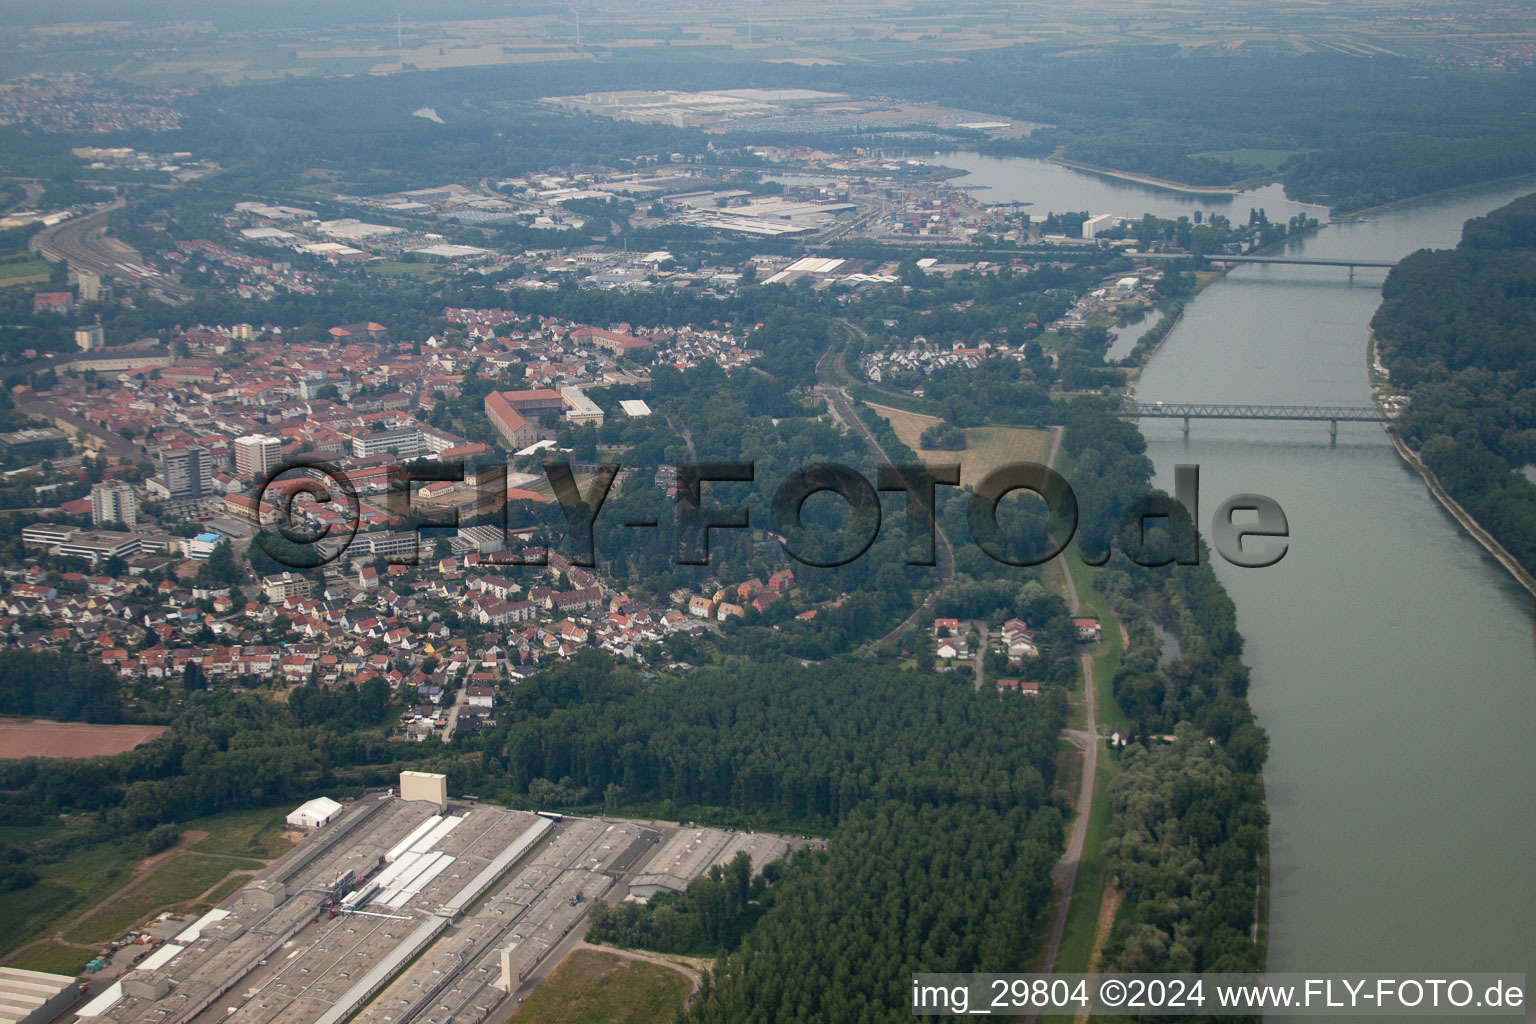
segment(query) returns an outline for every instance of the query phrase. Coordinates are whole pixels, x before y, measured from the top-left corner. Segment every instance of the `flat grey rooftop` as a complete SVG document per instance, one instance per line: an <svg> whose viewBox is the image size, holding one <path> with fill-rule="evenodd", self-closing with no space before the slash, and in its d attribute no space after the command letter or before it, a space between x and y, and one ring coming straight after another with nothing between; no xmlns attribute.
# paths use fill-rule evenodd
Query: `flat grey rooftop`
<svg viewBox="0 0 1536 1024"><path fill-rule="evenodd" d="M558 822L527 812L482 805L439 812L433 804L371 794L347 806L336 820L316 831L205 919L188 923L157 956L155 967L171 981L171 992L159 998L94 993L98 1020L124 1024L327 1024L354 1019L362 1024L438 1024L449 1019L466 1024L483 1020L506 995L493 985L501 976L501 950L508 949L516 979L527 978L584 919L595 899L615 900L641 878L655 876L675 888L745 850L757 868L788 850L779 837L601 819L567 818Z"/></svg>

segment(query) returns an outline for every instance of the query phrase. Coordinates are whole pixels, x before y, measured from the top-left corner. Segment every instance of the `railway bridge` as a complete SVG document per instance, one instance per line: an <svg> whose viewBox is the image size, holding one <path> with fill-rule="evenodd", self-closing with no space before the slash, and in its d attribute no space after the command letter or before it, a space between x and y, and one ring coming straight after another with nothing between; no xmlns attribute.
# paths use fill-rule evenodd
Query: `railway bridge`
<svg viewBox="0 0 1536 1024"><path fill-rule="evenodd" d="M1184 435L1188 437L1191 419L1266 420L1328 422L1331 439L1336 441L1338 422L1390 422L1400 414L1397 409L1370 407L1303 406L1247 404L1171 403L1160 402L1148 403L1128 401L1121 406L1120 415L1128 419L1157 418L1182 419Z"/></svg>
<svg viewBox="0 0 1536 1024"><path fill-rule="evenodd" d="M1292 265L1348 268L1351 281L1357 268L1374 268L1389 269L1395 266L1398 261L1360 257L1315 257L1247 255L1216 253L1205 253L1202 258L1212 263ZM1152 261L1189 259L1188 254L1166 254L1151 253L1141 254L1135 258Z"/></svg>

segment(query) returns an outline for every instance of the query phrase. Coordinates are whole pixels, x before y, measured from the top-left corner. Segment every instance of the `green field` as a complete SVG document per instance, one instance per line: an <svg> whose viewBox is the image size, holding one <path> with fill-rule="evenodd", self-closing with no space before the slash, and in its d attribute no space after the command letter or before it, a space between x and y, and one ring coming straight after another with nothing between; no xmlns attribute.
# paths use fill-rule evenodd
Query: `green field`
<svg viewBox="0 0 1536 1024"><path fill-rule="evenodd" d="M441 269L437 264L399 261L381 261L369 264L367 268L370 272L392 277L409 277L424 281L432 281L442 277Z"/></svg>
<svg viewBox="0 0 1536 1024"><path fill-rule="evenodd" d="M7 966L23 969L70 976L78 976L84 974L84 965L94 956L93 952L65 945L53 941L49 941L23 951L8 962Z"/></svg>
<svg viewBox="0 0 1536 1024"><path fill-rule="evenodd" d="M1083 564L1076 540L1061 557L1072 574L1081 604L1080 614L1098 618L1102 628L1102 638L1094 655L1094 665L1096 700L1095 707L1096 723L1102 734L1115 730L1128 731L1130 723L1113 698L1112 681L1120 666L1124 649L1117 618L1106 599L1091 586L1093 567Z"/></svg>
<svg viewBox="0 0 1536 1024"><path fill-rule="evenodd" d="M666 1024L676 1017L690 986L684 975L664 967L593 950L579 949L572 953L537 989L517 1013L519 1024Z"/></svg>
<svg viewBox="0 0 1536 1024"><path fill-rule="evenodd" d="M243 871L232 875L195 904L199 908L211 909L226 899L239 889L251 881L253 875Z"/></svg>
<svg viewBox="0 0 1536 1024"><path fill-rule="evenodd" d="M151 877L127 894L124 902L100 908L70 930L70 941L96 942L116 934L96 935L99 930L125 929L156 908L193 900L228 876L203 902L216 905L249 879L249 874L292 848L284 830L284 808L270 807L221 814L181 824L194 851L173 855L169 873L162 864ZM140 836L97 842L86 827L74 823L0 827L0 843L22 848L68 851L52 862L45 856L34 867L43 878L34 886L5 895L6 914L0 920L0 954L59 929L66 918L96 906L132 880L143 852ZM190 842L197 832L206 834Z"/></svg>
<svg viewBox="0 0 1536 1024"><path fill-rule="evenodd" d="M4 286L48 280L52 270L52 265L40 259L32 258L11 258L0 261L0 286Z"/></svg>
<svg viewBox="0 0 1536 1024"><path fill-rule="evenodd" d="M11 949L41 932L47 925L57 920L79 900L79 894L74 890L58 883L46 880L20 891L6 894L4 923L0 925L0 950Z"/></svg>
<svg viewBox="0 0 1536 1024"><path fill-rule="evenodd" d="M133 864L141 854L138 843L110 842L84 846L55 862L37 865L42 880L34 886L5 895L6 914L0 917L0 953L43 935L72 909L89 906L105 898L133 878ZM36 838L37 828L9 829L0 830L0 840L21 846ZM78 830L43 827L50 838Z"/></svg>
<svg viewBox="0 0 1536 1024"><path fill-rule="evenodd" d="M195 843L196 852L206 854L220 854L269 860L274 859L291 849L292 844L284 837L285 823L285 808L269 807L228 813L186 822L182 827L185 832L203 831L209 834Z"/></svg>
<svg viewBox="0 0 1536 1024"><path fill-rule="evenodd" d="M157 912L195 899L235 870L257 871L263 866L260 862L210 857L187 853L174 855L157 866L150 875L119 898L104 904L70 927L63 935L67 940L78 942L105 942L118 937Z"/></svg>

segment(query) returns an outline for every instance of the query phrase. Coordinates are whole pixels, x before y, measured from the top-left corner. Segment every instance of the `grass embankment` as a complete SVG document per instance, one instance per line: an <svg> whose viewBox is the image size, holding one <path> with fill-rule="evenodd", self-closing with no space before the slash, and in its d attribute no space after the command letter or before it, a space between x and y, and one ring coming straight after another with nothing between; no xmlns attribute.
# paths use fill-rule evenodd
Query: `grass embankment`
<svg viewBox="0 0 1536 1024"><path fill-rule="evenodd" d="M1112 872L1101 850L1110 819L1108 788L1115 774L1115 754L1106 746L1100 750L1089 819L1062 940L1054 970L1059 973L1086 973L1095 953L1101 907ZM1125 652L1118 622L1106 600L1091 585L1092 567L1082 564L1075 543L1059 561L1073 577L1083 615L1096 615L1103 628L1103 637L1091 650L1095 681L1095 724L1101 735L1125 728L1127 720L1112 696L1112 681ZM1086 715L1080 700L1073 708L1071 727L1080 729L1086 726ZM1057 591L1066 592L1063 583Z"/></svg>
<svg viewBox="0 0 1536 1024"><path fill-rule="evenodd" d="M1054 970L1059 973L1086 973L1094 960L1101 939L1100 917L1113 872L1102 850L1111 816L1107 791L1115 773L1116 755L1106 746L1100 750L1091 807L1081 855ZM1084 563L1075 540L1047 573L1053 588L1070 602L1066 578L1069 573L1079 602L1078 614L1097 617L1102 627L1102 638L1089 649L1095 681L1095 723L1100 735L1127 728L1127 720L1113 697L1112 681L1125 653L1119 620L1106 600L1092 584L1093 567ZM1086 728L1086 715L1081 694L1072 709L1070 728ZM1072 464L1065 452L1058 453L1054 468L1070 481ZM1041 1018L1046 1021L1071 1021L1071 1016Z"/></svg>
<svg viewBox="0 0 1536 1024"><path fill-rule="evenodd" d="M675 1018L690 990L690 981L680 973L662 966L589 949L577 949L540 986L517 1013L518 1024L666 1024Z"/></svg>
<svg viewBox="0 0 1536 1024"><path fill-rule="evenodd" d="M1101 908L1112 872L1102 849L1110 817L1108 789L1114 770L1111 756L1101 751L1096 778L1094 798L1060 948L1054 968L1054 973L1087 973L1096 951ZM1041 1021L1072 1021L1071 1016L1063 1017L1043 1017Z"/></svg>
<svg viewBox="0 0 1536 1024"><path fill-rule="evenodd" d="M846 388L850 398L870 404L878 404L926 415L935 416L939 413L940 407L937 403L907 393L888 390L865 382L854 382Z"/></svg>
<svg viewBox="0 0 1536 1024"><path fill-rule="evenodd" d="M1121 664L1124 653L1124 643L1118 619L1108 602L1092 585L1093 568L1083 563L1075 541L1062 558L1073 579L1079 598L1081 616L1098 618L1102 629L1102 639L1089 651L1093 658L1096 687L1095 717L1100 733L1108 733L1115 730L1128 731L1129 722L1113 697L1112 681Z"/></svg>

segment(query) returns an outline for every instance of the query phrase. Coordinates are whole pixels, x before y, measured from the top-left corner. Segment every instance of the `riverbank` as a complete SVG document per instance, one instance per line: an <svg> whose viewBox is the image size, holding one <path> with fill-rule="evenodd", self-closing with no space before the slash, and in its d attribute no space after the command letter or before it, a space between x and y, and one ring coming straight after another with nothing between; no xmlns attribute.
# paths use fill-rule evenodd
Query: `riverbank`
<svg viewBox="0 0 1536 1024"><path fill-rule="evenodd" d="M1220 195L1237 196L1241 190L1228 186L1205 186L1189 184L1132 172L1123 171L1079 162L1062 157L1059 151L1044 159L1049 162L1085 173L1136 183L1147 187L1194 195Z"/></svg>
<svg viewBox="0 0 1536 1024"><path fill-rule="evenodd" d="M1332 220L1339 222L1365 220L1375 215L1413 204L1440 199L1447 199L1483 189L1522 182L1527 182L1536 190L1536 174L1519 174L1487 181L1463 184L1403 198L1361 210L1344 213L1330 213Z"/></svg>
<svg viewBox="0 0 1536 1024"><path fill-rule="evenodd" d="M1536 578L1519 563L1444 487L1415 450L1411 448L1388 421L1383 420L1384 430L1401 459L1420 476L1433 496L1469 535L1481 545L1523 587L1536 597ZM1386 369L1377 356L1375 331L1368 331L1367 365L1371 380L1373 401L1378 411L1385 412L1384 401L1390 390Z"/></svg>

